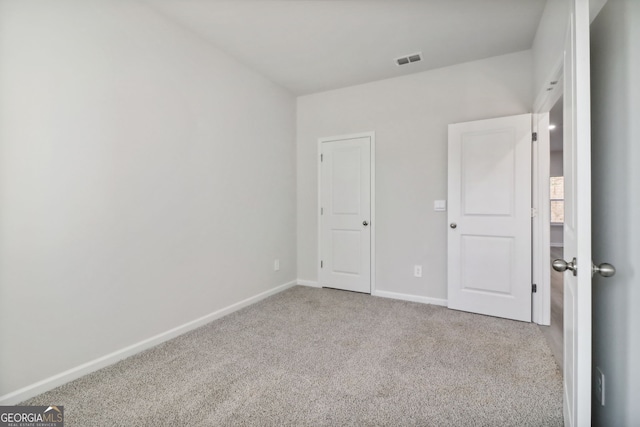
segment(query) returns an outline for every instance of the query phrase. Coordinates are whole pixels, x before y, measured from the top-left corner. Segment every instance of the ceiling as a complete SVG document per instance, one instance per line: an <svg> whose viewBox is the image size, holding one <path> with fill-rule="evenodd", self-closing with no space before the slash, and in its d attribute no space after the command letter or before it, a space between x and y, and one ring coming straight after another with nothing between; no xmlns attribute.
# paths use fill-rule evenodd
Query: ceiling
<svg viewBox="0 0 640 427"><path fill-rule="evenodd" d="M334 0L314 1L292 0L283 1L255 0L218 1L214 0L146 0L149 6L194 31L214 45L297 95L307 94L359 84L524 50L531 48L546 0L406 0L369 1L363 0L341 1ZM399 67L395 65L394 58L422 51L423 61Z"/></svg>

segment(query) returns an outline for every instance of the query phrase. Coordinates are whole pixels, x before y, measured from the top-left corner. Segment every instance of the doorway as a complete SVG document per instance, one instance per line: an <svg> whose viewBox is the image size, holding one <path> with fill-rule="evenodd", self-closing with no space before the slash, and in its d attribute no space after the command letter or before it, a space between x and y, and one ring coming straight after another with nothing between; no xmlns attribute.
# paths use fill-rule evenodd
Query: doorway
<svg viewBox="0 0 640 427"><path fill-rule="evenodd" d="M561 96L549 112L549 135L550 139L549 166L549 202L550 210L549 215L550 221L549 226L550 246L549 250L550 256L549 264L555 259L564 259L563 242L564 202L563 146L563 100ZM563 304L564 290L563 273L550 269L549 277L550 289L550 326L539 326L547 341L556 362L561 370L563 366Z"/></svg>

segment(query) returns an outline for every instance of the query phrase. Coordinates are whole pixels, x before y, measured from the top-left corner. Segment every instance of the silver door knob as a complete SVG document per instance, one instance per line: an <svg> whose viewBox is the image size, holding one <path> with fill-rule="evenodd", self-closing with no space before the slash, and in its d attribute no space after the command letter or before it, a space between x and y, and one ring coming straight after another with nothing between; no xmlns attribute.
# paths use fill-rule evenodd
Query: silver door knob
<svg viewBox="0 0 640 427"><path fill-rule="evenodd" d="M557 259L552 262L552 265L553 269L559 272L563 272L567 270L568 270L572 271L574 276L577 276L577 264L575 256L572 261L568 263L565 260L561 259Z"/></svg>
<svg viewBox="0 0 640 427"><path fill-rule="evenodd" d="M594 264L592 264L592 276L596 273L600 274L603 277L611 277L615 275L616 271L615 267L612 265L608 263L601 263L601 264L597 266Z"/></svg>
<svg viewBox="0 0 640 427"><path fill-rule="evenodd" d="M366 221L362 221L364 222L362 223L365 227L369 225L369 223L365 220Z"/></svg>
<svg viewBox="0 0 640 427"><path fill-rule="evenodd" d="M457 224L455 223L451 223L450 226L450 228L455 229L457 226Z"/></svg>

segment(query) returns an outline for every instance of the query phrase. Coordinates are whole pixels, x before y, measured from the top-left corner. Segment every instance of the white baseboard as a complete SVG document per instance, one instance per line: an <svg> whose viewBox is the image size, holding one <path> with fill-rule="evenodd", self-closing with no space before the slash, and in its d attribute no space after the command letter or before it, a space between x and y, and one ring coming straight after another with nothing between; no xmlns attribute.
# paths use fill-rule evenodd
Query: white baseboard
<svg viewBox="0 0 640 427"><path fill-rule="evenodd" d="M307 280L301 279L297 279L297 284L299 285L312 287L319 288L322 286L316 281Z"/></svg>
<svg viewBox="0 0 640 427"><path fill-rule="evenodd" d="M225 316L296 285L297 281L292 281L226 307L144 340L114 352L88 362L5 395L0 396L0 405L14 405L35 396L100 369L113 364L123 359L155 346Z"/></svg>
<svg viewBox="0 0 640 427"><path fill-rule="evenodd" d="M399 293L386 291L373 291L371 294L372 296L395 299L408 301L442 306L446 307L448 303L446 299L440 299ZM298 285L321 288L321 285L316 281L298 279L297 282Z"/></svg>
<svg viewBox="0 0 640 427"><path fill-rule="evenodd" d="M404 294L400 293L376 290L371 294L374 296L402 300L414 302L423 303L442 306L447 306L448 302L446 299L442 299L426 297L408 294Z"/></svg>

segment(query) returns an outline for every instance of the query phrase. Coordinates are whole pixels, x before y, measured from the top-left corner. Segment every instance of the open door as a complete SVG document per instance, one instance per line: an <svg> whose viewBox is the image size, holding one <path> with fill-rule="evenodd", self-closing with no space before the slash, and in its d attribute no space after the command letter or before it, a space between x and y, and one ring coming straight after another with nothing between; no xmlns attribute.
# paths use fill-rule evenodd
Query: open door
<svg viewBox="0 0 640 427"><path fill-rule="evenodd" d="M563 137L565 189L564 259L554 261L553 265L556 270L565 271L564 276L564 416L565 426L591 426L591 334L592 298L591 279L592 275L591 234L590 105L589 0L573 0L564 56L564 132Z"/></svg>
<svg viewBox="0 0 640 427"><path fill-rule="evenodd" d="M529 322L531 321L531 186L532 114L514 116L454 124L449 125L448 178L448 198L449 202L448 223L448 308Z"/></svg>

